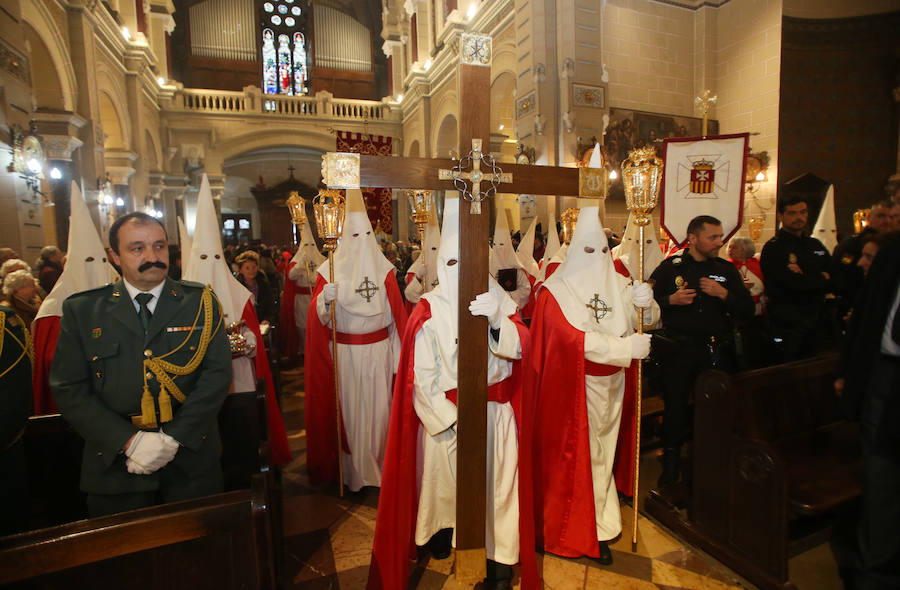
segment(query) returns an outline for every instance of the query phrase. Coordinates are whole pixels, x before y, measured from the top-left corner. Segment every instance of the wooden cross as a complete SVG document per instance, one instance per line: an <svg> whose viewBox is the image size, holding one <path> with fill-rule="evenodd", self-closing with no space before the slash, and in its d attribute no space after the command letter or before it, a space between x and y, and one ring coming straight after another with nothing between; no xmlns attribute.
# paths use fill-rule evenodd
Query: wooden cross
<svg viewBox="0 0 900 590"><path fill-rule="evenodd" d="M458 374L456 566L457 580L463 583L474 584L485 578L486 461L487 395L488 326L486 318L470 316L465 305L460 305L458 324ZM328 152L323 158L323 175L325 183L332 188L352 188L365 187L441 190L458 190L451 176L440 172L452 169L457 163L448 159L404 158ZM482 142L490 140L490 114L485 94L491 83L491 40L489 36L462 34L458 82L460 102L459 152L463 153L477 141ZM551 167L501 163L502 172L510 174L500 178L498 192L604 198L609 174L605 169ZM472 212L469 207L460 207L459 302L471 302L478 295L488 290L489 244L491 233L490 216ZM532 551L531 547L521 547L521 552Z"/></svg>

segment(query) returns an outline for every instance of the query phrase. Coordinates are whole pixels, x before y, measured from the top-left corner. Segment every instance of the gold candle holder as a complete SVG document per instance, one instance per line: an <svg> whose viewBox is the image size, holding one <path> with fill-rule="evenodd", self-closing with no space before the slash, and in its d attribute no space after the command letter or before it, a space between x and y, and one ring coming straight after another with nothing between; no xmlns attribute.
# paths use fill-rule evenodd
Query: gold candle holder
<svg viewBox="0 0 900 590"><path fill-rule="evenodd" d="M286 202L293 224L297 227L298 233L301 232L304 225L307 221L306 207L306 201L301 197L297 191L292 191Z"/></svg>
<svg viewBox="0 0 900 590"><path fill-rule="evenodd" d="M765 216L761 215L755 215L750 217L748 225L750 238L756 243L761 238L765 222Z"/></svg>
<svg viewBox="0 0 900 590"><path fill-rule="evenodd" d="M331 189L322 189L314 200L314 212L318 233L325 243L325 247L328 253L329 269L329 282L334 283L334 259L333 254L341 237L345 214L345 198L339 191ZM338 354L336 332L336 301L330 305L332 340L333 375L336 417L336 453L338 460L339 494L343 498L343 445L340 388L337 358Z"/></svg>
<svg viewBox="0 0 900 590"><path fill-rule="evenodd" d="M626 200L626 207L633 215L639 230L639 260L637 281L644 281L644 231L651 219L651 214L658 202L664 164L656 153L653 146L632 150L621 166ZM636 365L635 432L633 501L636 508L639 503L639 482L642 390L642 361L637 359ZM635 513L632 532L632 551L637 552L638 526L638 519ZM643 307L639 313L638 333L643 333L644 318Z"/></svg>
<svg viewBox="0 0 900 590"><path fill-rule="evenodd" d="M853 218L854 230L857 234L862 232L868 225L868 220L870 212L870 208L866 208L857 210L853 214Z"/></svg>
<svg viewBox="0 0 900 590"><path fill-rule="evenodd" d="M332 252L336 247L342 233L345 213L345 198L339 191L331 189L322 189L314 200L314 210L317 229L320 237L324 240L326 250Z"/></svg>
<svg viewBox="0 0 900 590"><path fill-rule="evenodd" d="M425 229L430 218L433 209L432 200L432 190L410 189L407 193L408 200L412 211L411 220L415 223L419 237L420 244L424 244L424 237Z"/></svg>
<svg viewBox="0 0 900 590"><path fill-rule="evenodd" d="M562 227L564 242L567 246L570 244L576 227L579 210L575 208L567 208L562 214L560 219Z"/></svg>

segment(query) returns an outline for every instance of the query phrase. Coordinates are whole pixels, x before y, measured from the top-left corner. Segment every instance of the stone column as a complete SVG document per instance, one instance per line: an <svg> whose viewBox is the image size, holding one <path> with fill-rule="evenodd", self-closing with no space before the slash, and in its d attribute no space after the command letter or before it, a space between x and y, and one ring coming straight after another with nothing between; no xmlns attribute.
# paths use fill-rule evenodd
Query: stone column
<svg viewBox="0 0 900 590"><path fill-rule="evenodd" d="M53 204L44 208L45 230L50 230L52 234L47 236L47 243L55 243L59 248L67 249L67 244L71 206L71 180L83 185L79 168L73 160L73 153L84 144L79 135L79 130L85 126L87 121L74 113L64 113L37 111L35 115L35 121L43 141L47 165L45 172L50 189L48 201ZM54 179L52 173L54 169L59 173L60 178Z"/></svg>

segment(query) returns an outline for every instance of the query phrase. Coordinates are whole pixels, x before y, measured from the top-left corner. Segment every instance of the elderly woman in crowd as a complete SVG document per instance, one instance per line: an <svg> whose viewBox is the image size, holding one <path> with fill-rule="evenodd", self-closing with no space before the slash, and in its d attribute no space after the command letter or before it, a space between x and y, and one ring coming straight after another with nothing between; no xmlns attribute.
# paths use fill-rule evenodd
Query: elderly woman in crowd
<svg viewBox="0 0 900 590"><path fill-rule="evenodd" d="M238 255L235 260L238 270L237 278L251 293L255 311L260 322L275 323L277 313L274 292L265 274L259 268L260 256L252 250L247 250Z"/></svg>
<svg viewBox="0 0 900 590"><path fill-rule="evenodd" d="M46 294L50 292L63 271L64 253L57 247L49 244L42 249L37 265L39 285Z"/></svg>
<svg viewBox="0 0 900 590"><path fill-rule="evenodd" d="M17 270L28 270L31 274L32 270L31 267L24 260L16 258L12 258L3 262L0 266L0 282L9 274Z"/></svg>
<svg viewBox="0 0 900 590"><path fill-rule="evenodd" d="M763 275L759 261L755 256L756 251L754 243L749 237L735 236L730 241L728 245L728 252L729 260L738 270L742 276L745 285L750 292L756 305L755 316L761 316L764 310L764 290Z"/></svg>
<svg viewBox="0 0 900 590"><path fill-rule="evenodd" d="M39 292L39 288L34 278L29 270L21 269L10 272L4 277L2 285L3 299L0 303L15 310L16 314L24 323L30 329L42 302L42 298Z"/></svg>

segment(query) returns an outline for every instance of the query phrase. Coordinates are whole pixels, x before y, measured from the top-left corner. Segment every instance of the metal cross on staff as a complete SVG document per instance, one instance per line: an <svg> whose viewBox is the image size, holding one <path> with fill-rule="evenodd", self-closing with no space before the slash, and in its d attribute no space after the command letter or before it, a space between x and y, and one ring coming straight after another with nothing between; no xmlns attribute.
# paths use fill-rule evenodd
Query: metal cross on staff
<svg viewBox="0 0 900 590"><path fill-rule="evenodd" d="M496 193L499 183L512 183L512 174L503 172L497 165L492 155L482 153L482 139L472 139L472 151L459 160L458 164L449 170L439 169L439 180L452 180L456 188L465 199L471 201L470 214L481 214L481 202L486 198ZM482 195L481 185L482 181L490 182L490 186ZM488 170L482 171L481 165L483 161L490 169L490 174L485 174ZM468 165L472 167L471 171L465 173L462 169ZM464 180L468 180L472 183L470 190Z"/></svg>

